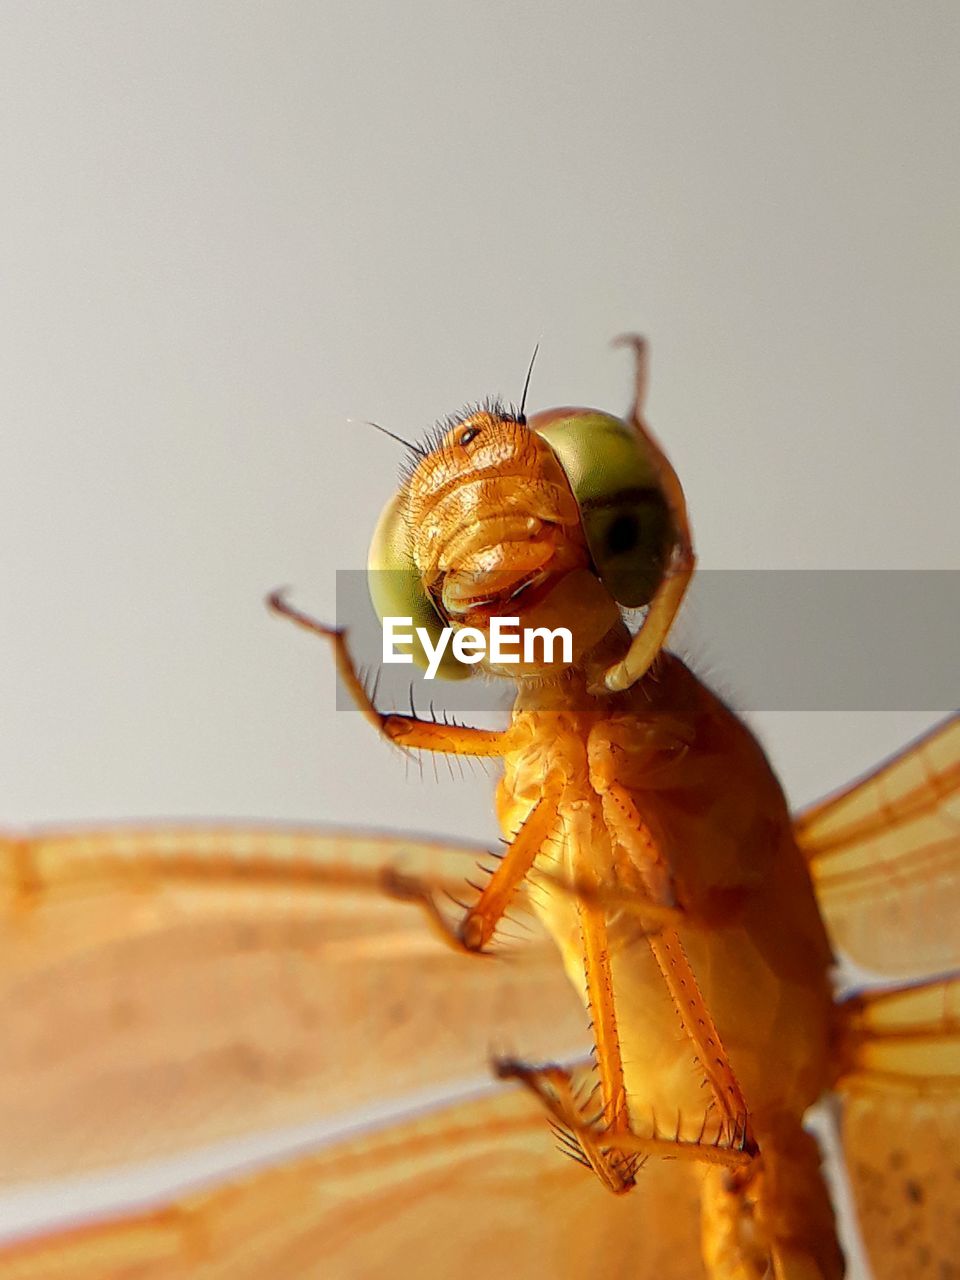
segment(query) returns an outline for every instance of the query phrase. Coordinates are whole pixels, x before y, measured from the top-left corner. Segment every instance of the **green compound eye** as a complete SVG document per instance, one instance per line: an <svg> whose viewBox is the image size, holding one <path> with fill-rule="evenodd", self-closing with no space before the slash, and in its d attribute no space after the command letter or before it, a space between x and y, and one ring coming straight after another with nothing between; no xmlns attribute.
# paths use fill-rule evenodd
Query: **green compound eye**
<svg viewBox="0 0 960 1280"><path fill-rule="evenodd" d="M424 588L409 547L409 535L403 512L403 493L398 493L389 500L382 512L373 535L368 556L368 586L374 609L381 623L387 617L411 617L414 638L409 649L416 666L426 670L429 658L416 636L416 628L421 627L427 631L435 647L445 626ZM449 679L462 679L472 674L473 668L458 661L448 647L444 650L436 675Z"/></svg>
<svg viewBox="0 0 960 1280"><path fill-rule="evenodd" d="M650 602L661 580L674 537L669 509L645 445L630 425L612 415L593 410L564 408L545 411L530 418L528 426L550 444L566 475L579 508L586 540L599 578L616 602L624 608L639 608Z"/></svg>

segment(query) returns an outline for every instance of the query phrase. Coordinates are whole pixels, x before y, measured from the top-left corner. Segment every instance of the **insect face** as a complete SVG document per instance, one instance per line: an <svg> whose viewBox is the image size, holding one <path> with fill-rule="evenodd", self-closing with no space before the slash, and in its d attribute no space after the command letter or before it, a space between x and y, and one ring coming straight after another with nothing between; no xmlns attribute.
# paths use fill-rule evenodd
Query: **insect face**
<svg viewBox="0 0 960 1280"><path fill-rule="evenodd" d="M414 470L407 487L405 511L412 557L421 582L442 619L484 630L493 615L523 616L570 571L589 568L589 555L581 526L579 508L560 464L551 447L522 421L500 413L480 411L451 427Z"/></svg>
<svg viewBox="0 0 960 1280"><path fill-rule="evenodd" d="M370 591L379 617L410 617L434 639L446 626L488 632L492 618L518 618L521 630L552 629L571 620L574 666L621 622L620 609L650 606L664 582L672 554L683 539L662 483L669 468L635 416L628 422L596 410L558 407L527 418L494 402L444 423L428 446L414 448L416 462L382 516L369 553ZM511 676L540 675L558 664L511 665ZM450 654L438 673L456 679L470 672ZM414 661L427 665L414 644Z"/></svg>

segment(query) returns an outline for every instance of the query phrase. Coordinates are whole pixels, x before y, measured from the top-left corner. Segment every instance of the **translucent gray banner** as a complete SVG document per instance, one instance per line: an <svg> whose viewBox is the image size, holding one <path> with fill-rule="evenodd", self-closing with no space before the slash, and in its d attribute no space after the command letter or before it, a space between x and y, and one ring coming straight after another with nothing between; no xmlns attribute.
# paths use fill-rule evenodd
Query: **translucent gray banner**
<svg viewBox="0 0 960 1280"><path fill-rule="evenodd" d="M960 571L859 570L701 570L697 574L668 646L723 695L731 697L739 709L755 711L949 711L960 706L960 671L957 660L957 639L960 634ZM385 709L409 710L410 703L425 714L432 703L437 714L494 711L510 706L513 682L478 674L463 680L426 679L417 666L382 664L382 630L371 605L366 571L337 571L337 624L348 629L350 650L371 681L379 670L378 704ZM344 689L338 688L337 709L354 707Z"/></svg>

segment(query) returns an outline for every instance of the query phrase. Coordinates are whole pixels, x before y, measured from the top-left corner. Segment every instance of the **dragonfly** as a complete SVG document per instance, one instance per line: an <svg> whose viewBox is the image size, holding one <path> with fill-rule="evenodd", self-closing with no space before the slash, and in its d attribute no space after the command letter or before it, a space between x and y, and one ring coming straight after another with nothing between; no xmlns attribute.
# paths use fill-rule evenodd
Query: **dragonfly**
<svg viewBox="0 0 960 1280"><path fill-rule="evenodd" d="M529 630L565 623L573 652L493 671L516 679L517 703L502 731L381 710L352 662L348 636L272 596L272 609L331 644L342 682L373 728L404 751L470 755L500 762L497 809L506 842L501 853L412 836L308 828L185 826L8 832L0 844L3 929L0 935L0 1149L5 1183L25 1186L148 1163L313 1121L318 1143L122 1207L0 1248L0 1280L54 1278L488 1276L495 1267L517 1277L651 1276L669 1280L839 1280L845 1265L817 1141L803 1121L826 1098L840 1115L847 1171L875 1276L923 1280L957 1274L960 1111L960 716L952 717L869 775L795 817L763 752L743 722L665 645L696 565L681 481L643 419L647 346L634 338L634 405L624 418L581 408L526 412L493 401L448 421L425 443L410 446L410 464L373 537L370 590L378 613L413 617L432 635L445 625L483 629L507 613ZM832 966L842 953L887 981L838 998Z"/></svg>

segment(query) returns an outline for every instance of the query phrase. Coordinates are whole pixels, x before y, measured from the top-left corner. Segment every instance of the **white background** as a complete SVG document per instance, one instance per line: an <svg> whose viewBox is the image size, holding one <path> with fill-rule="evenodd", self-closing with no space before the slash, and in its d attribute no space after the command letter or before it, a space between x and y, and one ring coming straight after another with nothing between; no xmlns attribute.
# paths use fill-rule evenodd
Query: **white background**
<svg viewBox="0 0 960 1280"><path fill-rule="evenodd" d="M393 488L400 452L361 421L365 417L412 436L464 401L498 390L516 399L534 341L543 342L528 408L575 402L622 410L629 400L629 362L607 340L626 328L646 332L654 343L650 416L686 487L701 564L710 567L957 567L958 243L957 6L944 4L434 4L190 3L5 4L0 15L3 195L0 210L0 815L6 824L157 816L305 820L494 837L487 784L426 770L422 782L353 715L335 712L332 666L321 645L268 617L260 600L271 586L293 584L298 602L331 617L336 568L362 568L375 515ZM760 716L757 722L793 797L804 802L877 760L935 718L931 713Z"/></svg>

